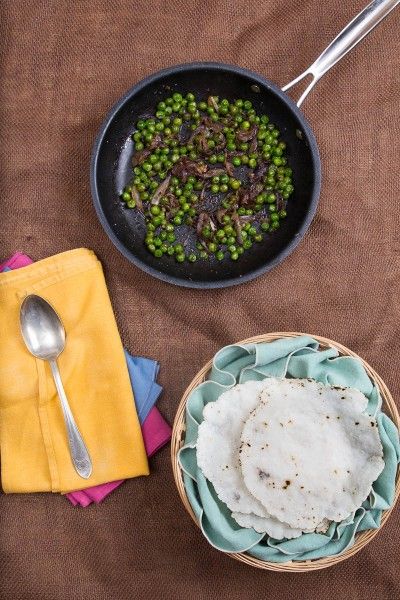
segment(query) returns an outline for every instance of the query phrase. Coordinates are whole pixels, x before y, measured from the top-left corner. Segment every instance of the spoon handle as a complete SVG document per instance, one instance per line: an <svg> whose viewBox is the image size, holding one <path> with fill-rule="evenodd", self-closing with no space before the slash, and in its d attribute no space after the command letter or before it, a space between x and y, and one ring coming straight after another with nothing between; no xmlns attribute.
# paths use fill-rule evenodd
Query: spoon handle
<svg viewBox="0 0 400 600"><path fill-rule="evenodd" d="M55 360L50 360L50 364L54 380L60 400L67 430L69 444L72 461L76 471L83 479L88 479L92 472L92 463L87 449L75 421L72 413L65 393L57 363Z"/></svg>

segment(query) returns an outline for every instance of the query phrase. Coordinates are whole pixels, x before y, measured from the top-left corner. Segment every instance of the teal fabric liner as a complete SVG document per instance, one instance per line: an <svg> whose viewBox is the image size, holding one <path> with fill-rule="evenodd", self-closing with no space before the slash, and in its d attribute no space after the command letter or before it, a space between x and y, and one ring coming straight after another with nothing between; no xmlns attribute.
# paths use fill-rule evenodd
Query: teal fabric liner
<svg viewBox="0 0 400 600"><path fill-rule="evenodd" d="M179 461L188 498L204 535L213 546L225 552L245 552L262 560L278 563L320 558L340 554L353 545L356 532L379 527L383 510L389 508L394 501L397 466L400 460L399 433L392 421L381 410L381 400L379 391L369 377L360 361L352 357L342 357L335 348L320 350L318 342L309 336L299 336L295 338L284 338L268 343L233 345L222 348L215 356L208 380L199 385L189 396L186 411L186 431L185 444L180 450ZM261 380L269 376L303 378L309 377L325 384L348 386L359 389L369 400L367 413L376 417L384 454L385 467L373 486L370 494L361 507L341 523L332 523L326 534L309 533L292 540L275 540L252 529L241 528L231 516L230 510L219 499L212 485L203 475L197 465L195 445L204 407L207 403L215 401L221 393L236 384L251 380Z"/></svg>

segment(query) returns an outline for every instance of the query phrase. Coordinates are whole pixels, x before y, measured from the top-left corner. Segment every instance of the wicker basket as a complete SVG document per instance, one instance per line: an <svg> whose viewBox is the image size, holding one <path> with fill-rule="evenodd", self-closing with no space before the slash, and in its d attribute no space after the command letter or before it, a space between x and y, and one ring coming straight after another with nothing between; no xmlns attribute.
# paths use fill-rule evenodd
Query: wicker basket
<svg viewBox="0 0 400 600"><path fill-rule="evenodd" d="M387 520L400 494L400 479L398 470L396 483L395 498L391 508L383 512L381 524L378 529L357 533L354 545L340 555L312 560L281 563L266 562L244 553L229 553L231 557L254 567L281 572L307 572L332 566L354 555L373 539ZM185 412L188 396L206 377L212 366L212 359L196 375L184 393L178 408L173 427L171 447L171 457L174 476L180 497L187 511L197 525L197 521L187 497L177 456L179 450L183 444L185 429ZM313 338L317 340L322 348L335 347L341 355L356 357L361 361L367 372L379 389L382 397L382 407L400 430L400 419L395 403L386 385L372 367L356 354L342 345L325 338L313 335ZM306 334L294 332L284 332L282 333L272 333L258 336L243 340L239 344L266 342L271 342L279 338L288 338Z"/></svg>

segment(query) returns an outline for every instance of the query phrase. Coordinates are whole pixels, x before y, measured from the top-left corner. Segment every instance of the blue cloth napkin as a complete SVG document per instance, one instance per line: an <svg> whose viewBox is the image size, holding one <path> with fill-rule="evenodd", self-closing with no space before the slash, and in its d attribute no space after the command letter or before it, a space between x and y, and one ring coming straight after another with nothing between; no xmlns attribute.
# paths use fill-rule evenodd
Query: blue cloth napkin
<svg viewBox="0 0 400 600"><path fill-rule="evenodd" d="M152 359L130 355L125 349L125 355L134 395L137 413L141 426L157 401L163 388L155 381L158 375L159 369L159 363Z"/></svg>

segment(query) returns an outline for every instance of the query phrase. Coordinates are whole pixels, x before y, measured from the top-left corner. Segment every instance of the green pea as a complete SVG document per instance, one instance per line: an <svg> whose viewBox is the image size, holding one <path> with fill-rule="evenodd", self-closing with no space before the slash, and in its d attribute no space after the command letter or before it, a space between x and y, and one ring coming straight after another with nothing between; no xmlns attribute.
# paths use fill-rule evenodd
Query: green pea
<svg viewBox="0 0 400 600"><path fill-rule="evenodd" d="M208 245L208 250L209 248L210 252L214 252L213 253L217 251L217 244L213 242L210 242Z"/></svg>
<svg viewBox="0 0 400 600"><path fill-rule="evenodd" d="M238 190L240 188L241 184L241 182L239 180L235 179L231 179L230 182L230 187L234 190Z"/></svg>
<svg viewBox="0 0 400 600"><path fill-rule="evenodd" d="M222 250L218 250L220 251L217 251L215 255L217 259L217 260L222 261L224 258L224 252Z"/></svg>
<svg viewBox="0 0 400 600"><path fill-rule="evenodd" d="M228 185L224 184L221 184L219 188L220 192L225 193L228 191Z"/></svg>
<svg viewBox="0 0 400 600"><path fill-rule="evenodd" d="M173 222L176 225L181 225L182 223L182 218L178 215L174 217Z"/></svg>
<svg viewBox="0 0 400 600"><path fill-rule="evenodd" d="M185 260L185 254L183 253L179 254L176 254L175 258L178 263L183 263Z"/></svg>
<svg viewBox="0 0 400 600"><path fill-rule="evenodd" d="M214 195L215 194L219 193L220 189L219 185L213 184L211 187L211 191Z"/></svg>
<svg viewBox="0 0 400 600"><path fill-rule="evenodd" d="M238 260L239 256L239 254L236 250L236 252L231 253L231 259L235 261Z"/></svg>
<svg viewBox="0 0 400 600"><path fill-rule="evenodd" d="M150 211L152 215L159 215L161 211L160 207L157 205L152 205Z"/></svg>
<svg viewBox="0 0 400 600"><path fill-rule="evenodd" d="M209 159L210 164L216 164L217 162L217 156L215 155L211 155Z"/></svg>
<svg viewBox="0 0 400 600"><path fill-rule="evenodd" d="M257 231L255 227L254 226L250 226L248 230L248 234L253 237L257 234Z"/></svg>
<svg viewBox="0 0 400 600"><path fill-rule="evenodd" d="M125 202L129 202L127 201L131 200L131 194L128 192L123 192L122 197L122 198Z"/></svg>
<svg viewBox="0 0 400 600"><path fill-rule="evenodd" d="M217 157L217 162L220 163L224 163L225 159L225 158L224 154L219 154Z"/></svg>
<svg viewBox="0 0 400 600"><path fill-rule="evenodd" d="M250 168L255 169L257 166L257 160L254 158L250 158L248 162L248 164Z"/></svg>
<svg viewBox="0 0 400 600"><path fill-rule="evenodd" d="M231 225L226 225L225 224L224 229L225 234L229 235L233 233L234 229L233 228Z"/></svg>
<svg viewBox="0 0 400 600"><path fill-rule="evenodd" d="M233 156L232 163L235 167L239 167L241 164L241 158L239 156L235 156L234 158Z"/></svg>

